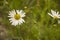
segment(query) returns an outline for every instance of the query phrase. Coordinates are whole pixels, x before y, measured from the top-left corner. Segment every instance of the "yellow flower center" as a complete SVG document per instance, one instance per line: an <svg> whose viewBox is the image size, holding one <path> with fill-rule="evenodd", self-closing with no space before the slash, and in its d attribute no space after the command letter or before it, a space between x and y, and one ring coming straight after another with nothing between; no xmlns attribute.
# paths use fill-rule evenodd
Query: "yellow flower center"
<svg viewBox="0 0 60 40"><path fill-rule="evenodd" d="M59 17L55 16L54 15L54 19L57 19Z"/></svg>
<svg viewBox="0 0 60 40"><path fill-rule="evenodd" d="M14 17L17 21L18 20L20 19L20 15L19 14L15 14Z"/></svg>

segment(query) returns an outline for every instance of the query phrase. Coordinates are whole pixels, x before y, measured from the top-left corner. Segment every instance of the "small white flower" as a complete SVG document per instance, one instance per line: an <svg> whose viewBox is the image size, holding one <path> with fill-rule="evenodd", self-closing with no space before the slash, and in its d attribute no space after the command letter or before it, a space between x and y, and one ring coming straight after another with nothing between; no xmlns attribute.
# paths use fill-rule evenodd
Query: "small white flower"
<svg viewBox="0 0 60 40"><path fill-rule="evenodd" d="M47 14L49 15L55 19L56 19L60 18L60 16L59 12L57 12L52 10L50 11L52 12Z"/></svg>
<svg viewBox="0 0 60 40"><path fill-rule="evenodd" d="M24 16L25 18L25 14L23 10L11 10L13 11L9 11L9 16L7 16L11 18L9 19L13 26L14 25L15 26L19 24L19 25L23 23L24 22L25 22L23 18Z"/></svg>

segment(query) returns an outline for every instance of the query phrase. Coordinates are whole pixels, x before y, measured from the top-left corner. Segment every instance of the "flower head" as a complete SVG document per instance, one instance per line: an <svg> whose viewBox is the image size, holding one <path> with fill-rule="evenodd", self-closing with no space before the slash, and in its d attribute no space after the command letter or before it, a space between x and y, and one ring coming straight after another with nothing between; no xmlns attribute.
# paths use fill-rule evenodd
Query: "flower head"
<svg viewBox="0 0 60 40"><path fill-rule="evenodd" d="M56 19L60 18L60 16L59 12L56 12L52 10L50 11L52 12L47 14L49 15L55 19Z"/></svg>
<svg viewBox="0 0 60 40"><path fill-rule="evenodd" d="M9 16L7 16L11 18L9 19L13 26L14 25L15 26L19 24L19 25L23 23L24 22L25 22L23 18L24 16L25 18L25 12L22 10L11 10L13 11L9 11Z"/></svg>

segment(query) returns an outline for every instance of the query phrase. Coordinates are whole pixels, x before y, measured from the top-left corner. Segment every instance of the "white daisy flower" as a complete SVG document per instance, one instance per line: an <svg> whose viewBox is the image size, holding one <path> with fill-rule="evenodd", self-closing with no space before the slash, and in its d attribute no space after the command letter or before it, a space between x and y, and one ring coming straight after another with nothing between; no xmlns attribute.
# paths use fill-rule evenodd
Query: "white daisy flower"
<svg viewBox="0 0 60 40"><path fill-rule="evenodd" d="M7 16L11 18L9 19L13 26L14 25L15 26L19 24L19 25L23 23L24 22L25 22L23 18L24 16L25 18L25 12L22 10L11 10L13 11L9 11L9 16Z"/></svg>
<svg viewBox="0 0 60 40"><path fill-rule="evenodd" d="M49 15L55 19L56 19L60 18L60 16L59 12L57 12L52 10L50 11L52 12L47 14Z"/></svg>

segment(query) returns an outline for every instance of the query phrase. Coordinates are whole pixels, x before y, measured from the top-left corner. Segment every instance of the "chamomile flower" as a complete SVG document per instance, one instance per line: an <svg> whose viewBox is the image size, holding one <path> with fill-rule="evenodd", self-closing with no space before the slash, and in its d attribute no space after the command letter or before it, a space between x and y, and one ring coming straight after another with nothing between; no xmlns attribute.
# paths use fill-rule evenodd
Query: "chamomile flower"
<svg viewBox="0 0 60 40"><path fill-rule="evenodd" d="M11 18L9 19L13 26L14 25L15 26L19 24L20 25L24 22L25 22L23 18L24 16L25 18L25 12L22 10L11 10L13 11L9 11L9 16L7 16Z"/></svg>
<svg viewBox="0 0 60 40"><path fill-rule="evenodd" d="M57 12L52 10L50 11L52 12L47 14L49 15L55 19L56 19L60 18L60 16L59 12Z"/></svg>

